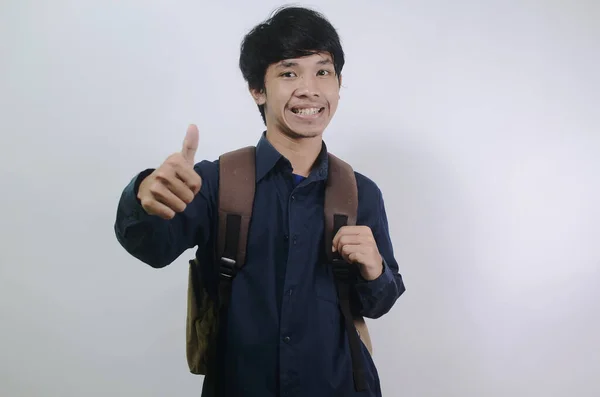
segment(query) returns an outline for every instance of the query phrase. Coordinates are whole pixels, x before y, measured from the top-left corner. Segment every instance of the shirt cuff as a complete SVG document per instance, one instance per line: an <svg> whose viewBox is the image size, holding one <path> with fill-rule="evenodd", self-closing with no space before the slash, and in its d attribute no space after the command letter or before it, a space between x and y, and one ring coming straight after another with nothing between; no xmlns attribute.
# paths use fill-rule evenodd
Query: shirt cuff
<svg viewBox="0 0 600 397"><path fill-rule="evenodd" d="M383 271L381 275L375 279L370 281L366 280L361 277L359 272L358 280L355 286L356 290L360 296L370 296L376 300L377 300L380 294L385 291L386 286L390 283L394 281L394 276L385 259L383 259Z"/></svg>
<svg viewBox="0 0 600 397"><path fill-rule="evenodd" d="M121 203L122 207L121 209L122 213L126 219L126 224L128 225L136 223L144 220L150 216L143 208L139 199L137 196L141 182L155 170L153 169L148 169L143 171L133 178L123 191L123 195Z"/></svg>

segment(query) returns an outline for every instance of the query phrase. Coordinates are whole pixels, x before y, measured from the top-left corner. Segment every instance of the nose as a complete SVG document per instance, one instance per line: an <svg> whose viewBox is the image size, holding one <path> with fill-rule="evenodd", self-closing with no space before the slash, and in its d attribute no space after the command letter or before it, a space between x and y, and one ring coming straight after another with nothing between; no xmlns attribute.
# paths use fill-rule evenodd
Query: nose
<svg viewBox="0 0 600 397"><path fill-rule="evenodd" d="M299 84L296 93L297 96L308 97L318 97L320 96L317 83L315 78L310 76L303 76L297 80L299 80Z"/></svg>

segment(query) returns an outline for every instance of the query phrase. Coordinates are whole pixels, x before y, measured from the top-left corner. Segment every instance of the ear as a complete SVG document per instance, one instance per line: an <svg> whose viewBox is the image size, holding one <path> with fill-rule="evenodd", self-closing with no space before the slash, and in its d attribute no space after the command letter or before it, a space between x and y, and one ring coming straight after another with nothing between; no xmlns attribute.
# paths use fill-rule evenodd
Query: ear
<svg viewBox="0 0 600 397"><path fill-rule="evenodd" d="M250 89L250 92L257 105L264 105L266 102L266 96L265 91L263 88L262 90Z"/></svg>

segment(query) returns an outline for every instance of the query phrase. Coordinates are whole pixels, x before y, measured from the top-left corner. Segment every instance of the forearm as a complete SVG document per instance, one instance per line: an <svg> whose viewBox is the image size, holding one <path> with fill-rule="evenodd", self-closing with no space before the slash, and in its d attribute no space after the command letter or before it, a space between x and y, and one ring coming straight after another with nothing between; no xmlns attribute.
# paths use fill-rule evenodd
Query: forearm
<svg viewBox="0 0 600 397"><path fill-rule="evenodd" d="M405 291L405 286L399 270L399 266L394 254L394 250L389 231L387 216L381 191L377 189L376 198L372 200L378 204L369 207L370 211L366 212L362 222L370 226L379 254L376 261L359 265L361 270L353 289L355 309L357 313L369 318L378 318L389 312L397 300ZM381 262L381 267L377 268L376 262ZM371 210L376 207L376 211Z"/></svg>
<svg viewBox="0 0 600 397"><path fill-rule="evenodd" d="M395 266L390 264L384 259L382 266L382 272L379 277L371 281L366 281L359 276L357 281L354 286L354 291L356 295L357 312L361 315L368 318L378 318L389 312L397 300L405 290L404 284L401 275L395 270ZM389 262L396 264L393 259Z"/></svg>

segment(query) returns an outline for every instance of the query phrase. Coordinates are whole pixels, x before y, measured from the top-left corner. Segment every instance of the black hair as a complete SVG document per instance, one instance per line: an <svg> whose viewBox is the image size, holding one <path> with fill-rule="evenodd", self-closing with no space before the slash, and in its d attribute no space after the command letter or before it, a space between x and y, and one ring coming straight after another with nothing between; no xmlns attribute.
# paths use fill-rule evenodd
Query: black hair
<svg viewBox="0 0 600 397"><path fill-rule="evenodd" d="M250 89L260 91L265 90L265 74L268 66L286 59L303 57L319 52L328 52L332 57L336 74L340 77L344 62L344 54L337 31L332 25L321 13L307 8L285 6L275 11L270 18L253 28L244 38L241 45L239 64L242 74ZM264 105L257 106L266 125Z"/></svg>

